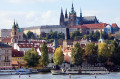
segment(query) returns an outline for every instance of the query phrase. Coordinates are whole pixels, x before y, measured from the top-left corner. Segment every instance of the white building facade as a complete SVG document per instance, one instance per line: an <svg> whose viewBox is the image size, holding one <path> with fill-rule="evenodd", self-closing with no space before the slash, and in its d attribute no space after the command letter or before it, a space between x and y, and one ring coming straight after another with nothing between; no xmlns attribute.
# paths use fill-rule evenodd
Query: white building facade
<svg viewBox="0 0 120 79"><path fill-rule="evenodd" d="M4 44L0 42L0 69L3 69L12 68L12 62L11 64L12 60L12 47L6 44Z"/></svg>

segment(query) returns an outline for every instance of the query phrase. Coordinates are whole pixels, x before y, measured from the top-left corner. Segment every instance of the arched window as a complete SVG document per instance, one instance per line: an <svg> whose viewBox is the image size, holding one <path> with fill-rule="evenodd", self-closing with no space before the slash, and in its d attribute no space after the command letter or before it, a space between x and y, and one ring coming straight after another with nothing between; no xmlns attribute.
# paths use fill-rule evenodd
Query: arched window
<svg viewBox="0 0 120 79"><path fill-rule="evenodd" d="M21 37L22 36L19 36L19 40Z"/></svg>
<svg viewBox="0 0 120 79"><path fill-rule="evenodd" d="M16 35L16 32L13 33Z"/></svg>
<svg viewBox="0 0 120 79"><path fill-rule="evenodd" d="M17 42L17 39L15 39L15 42Z"/></svg>

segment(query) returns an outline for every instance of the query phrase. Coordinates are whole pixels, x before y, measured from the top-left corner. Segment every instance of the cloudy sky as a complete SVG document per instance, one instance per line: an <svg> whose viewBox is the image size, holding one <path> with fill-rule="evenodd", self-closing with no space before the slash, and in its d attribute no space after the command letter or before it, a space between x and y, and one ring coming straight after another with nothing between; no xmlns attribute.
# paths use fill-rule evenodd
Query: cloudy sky
<svg viewBox="0 0 120 79"><path fill-rule="evenodd" d="M68 13L71 9L71 5L73 1L75 10L76 11L78 16L80 15L80 8L82 9L83 15L84 16L97 16L100 22L105 22L110 24L115 23L117 23L119 27L120 25L120 0L0 0L0 29L2 29L11 28L13 24L14 18L17 21L20 27L41 26L39 25L58 25L59 23L59 19L61 8L62 7L64 11L65 11L67 7Z"/></svg>

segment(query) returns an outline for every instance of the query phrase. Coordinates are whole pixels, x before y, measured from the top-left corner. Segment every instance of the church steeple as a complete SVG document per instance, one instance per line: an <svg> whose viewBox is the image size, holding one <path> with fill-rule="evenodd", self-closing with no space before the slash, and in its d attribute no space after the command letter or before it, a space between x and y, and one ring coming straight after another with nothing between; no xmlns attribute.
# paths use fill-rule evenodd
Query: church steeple
<svg viewBox="0 0 120 79"><path fill-rule="evenodd" d="M60 25L64 25L64 16L62 8L61 9L60 20Z"/></svg>
<svg viewBox="0 0 120 79"><path fill-rule="evenodd" d="M14 22L12 28L16 28L16 24L14 19Z"/></svg>
<svg viewBox="0 0 120 79"><path fill-rule="evenodd" d="M102 43L104 42L104 40L102 36L102 26L99 28L101 28L100 31L100 37L99 42Z"/></svg>

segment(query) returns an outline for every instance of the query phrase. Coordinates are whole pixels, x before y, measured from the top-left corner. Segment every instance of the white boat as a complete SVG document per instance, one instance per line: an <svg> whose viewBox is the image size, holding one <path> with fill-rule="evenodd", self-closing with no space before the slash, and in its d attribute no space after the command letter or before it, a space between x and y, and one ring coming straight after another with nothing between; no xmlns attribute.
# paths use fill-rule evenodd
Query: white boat
<svg viewBox="0 0 120 79"><path fill-rule="evenodd" d="M94 67L84 68L72 67L74 68L69 68L65 70L66 69L56 70L51 70L51 73L54 75L67 74L109 74L109 72L106 68L102 67Z"/></svg>
<svg viewBox="0 0 120 79"><path fill-rule="evenodd" d="M81 68L81 73L84 74L109 74L109 71L104 67L88 67L86 68Z"/></svg>
<svg viewBox="0 0 120 79"><path fill-rule="evenodd" d="M27 74L31 74L32 73L30 69L22 68L14 70L0 70L0 75L14 75L21 74L22 75Z"/></svg>
<svg viewBox="0 0 120 79"><path fill-rule="evenodd" d="M13 75L17 73L16 70L0 70L0 75Z"/></svg>
<svg viewBox="0 0 120 79"><path fill-rule="evenodd" d="M31 69L27 68L21 68L16 70L17 73L15 74L21 74L22 75L27 74L31 74L32 73Z"/></svg>

